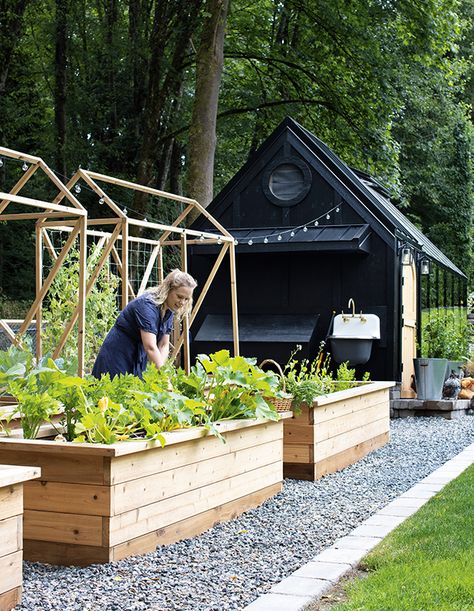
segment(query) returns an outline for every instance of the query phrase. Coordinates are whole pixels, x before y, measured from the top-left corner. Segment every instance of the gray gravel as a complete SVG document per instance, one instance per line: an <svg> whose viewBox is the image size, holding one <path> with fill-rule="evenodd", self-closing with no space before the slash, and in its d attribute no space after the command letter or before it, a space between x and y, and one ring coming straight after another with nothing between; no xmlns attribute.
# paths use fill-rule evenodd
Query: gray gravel
<svg viewBox="0 0 474 611"><path fill-rule="evenodd" d="M259 507L234 520L217 526L198 537L160 548L150 554L130 558L106 565L94 565L86 568L60 567L26 562L24 568L24 591L22 603L16 610L104 610L111 611L138 610L221 611L241 609L359 524L474 441L474 417L466 417L450 421L440 418L399 419L391 421L391 442L362 460L338 473L327 476L316 482L285 480L283 491Z"/></svg>

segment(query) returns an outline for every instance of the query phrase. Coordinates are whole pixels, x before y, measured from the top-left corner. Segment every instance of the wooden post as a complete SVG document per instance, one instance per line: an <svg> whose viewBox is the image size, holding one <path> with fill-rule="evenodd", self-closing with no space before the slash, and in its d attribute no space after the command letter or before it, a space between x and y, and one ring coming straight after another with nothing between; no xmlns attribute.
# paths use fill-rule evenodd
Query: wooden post
<svg viewBox="0 0 474 611"><path fill-rule="evenodd" d="M87 218L83 217L78 220L79 228L79 237L80 247L79 256L80 262L78 284L78 361L78 375L82 377L84 373L85 331L86 317L86 292L87 270Z"/></svg>
<svg viewBox="0 0 474 611"><path fill-rule="evenodd" d="M39 295L42 287L43 271L43 242L42 238L43 230L40 222L38 221L35 227L35 249L36 253L35 268L36 296ZM36 316L36 348L35 350L37 359L40 359L42 355L42 307L39 307Z"/></svg>
<svg viewBox="0 0 474 611"><path fill-rule="evenodd" d="M190 371L190 357L189 334L189 316L190 315L186 314L183 320L183 329L182 331L184 339L184 369L188 375ZM181 237L181 253L182 271L187 273L188 269L187 260L187 237L185 233Z"/></svg>
<svg viewBox="0 0 474 611"><path fill-rule="evenodd" d="M129 293L128 289L129 281L129 254L128 250L129 242L129 232L128 219L123 219L121 224L122 228L122 269L121 271L122 287L121 306L123 310L129 302Z"/></svg>
<svg viewBox="0 0 474 611"><path fill-rule="evenodd" d="M232 317L233 336L234 356L239 356L239 338L238 319L237 296L237 289L236 282L237 282L236 273L235 243L231 242L229 250L230 260L230 281L231 295Z"/></svg>

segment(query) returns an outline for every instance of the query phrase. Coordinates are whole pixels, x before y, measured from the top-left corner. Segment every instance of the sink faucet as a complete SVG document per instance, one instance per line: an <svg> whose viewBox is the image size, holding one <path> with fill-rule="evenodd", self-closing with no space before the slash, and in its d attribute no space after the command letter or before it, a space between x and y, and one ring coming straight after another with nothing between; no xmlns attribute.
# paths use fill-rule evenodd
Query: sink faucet
<svg viewBox="0 0 474 611"><path fill-rule="evenodd" d="M355 304L353 299L351 297L348 302L348 310L351 306L351 302L352 304L352 317L356 316L355 315Z"/></svg>

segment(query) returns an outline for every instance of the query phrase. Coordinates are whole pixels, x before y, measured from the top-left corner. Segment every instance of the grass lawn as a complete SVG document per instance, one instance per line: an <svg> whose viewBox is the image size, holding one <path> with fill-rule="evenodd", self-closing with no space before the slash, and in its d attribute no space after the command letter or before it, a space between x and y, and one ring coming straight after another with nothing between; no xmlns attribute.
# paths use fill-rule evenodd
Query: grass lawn
<svg viewBox="0 0 474 611"><path fill-rule="evenodd" d="M393 532L365 558L362 565L368 572L367 578L350 583L347 588L347 602L330 608L337 611L354 610L392 611L425 610L447 611L452 610L474 610L474 466L471 467L449 484L414 515Z"/></svg>

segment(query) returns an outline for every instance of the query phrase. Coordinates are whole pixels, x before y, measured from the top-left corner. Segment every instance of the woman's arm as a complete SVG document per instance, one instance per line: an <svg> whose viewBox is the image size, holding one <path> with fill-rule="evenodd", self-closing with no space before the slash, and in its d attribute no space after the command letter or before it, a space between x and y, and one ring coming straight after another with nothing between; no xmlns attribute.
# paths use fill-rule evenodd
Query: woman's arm
<svg viewBox="0 0 474 611"><path fill-rule="evenodd" d="M153 362L158 369L163 366L167 359L169 354L169 335L166 334L162 336L158 343L157 343L155 334L141 330L140 332L143 345L149 361Z"/></svg>

